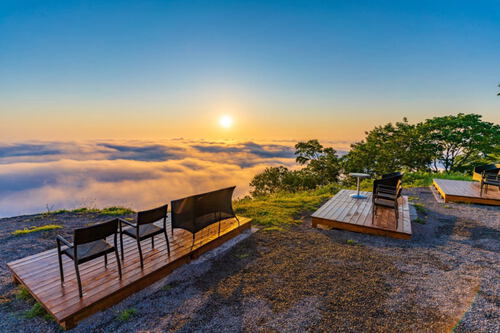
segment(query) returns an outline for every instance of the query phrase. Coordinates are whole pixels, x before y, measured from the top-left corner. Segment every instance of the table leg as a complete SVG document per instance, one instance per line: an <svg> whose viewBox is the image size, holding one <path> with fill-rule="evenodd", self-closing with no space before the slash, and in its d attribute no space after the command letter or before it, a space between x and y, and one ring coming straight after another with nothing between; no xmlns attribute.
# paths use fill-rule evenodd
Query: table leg
<svg viewBox="0 0 500 333"><path fill-rule="evenodd" d="M361 178L357 177L357 194L358 198L360 194L360 179Z"/></svg>

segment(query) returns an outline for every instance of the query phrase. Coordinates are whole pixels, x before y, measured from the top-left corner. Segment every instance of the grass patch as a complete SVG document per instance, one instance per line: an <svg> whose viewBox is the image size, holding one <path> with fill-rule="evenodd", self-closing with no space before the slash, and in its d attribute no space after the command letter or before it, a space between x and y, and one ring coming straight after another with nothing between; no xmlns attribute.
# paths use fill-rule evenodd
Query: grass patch
<svg viewBox="0 0 500 333"><path fill-rule="evenodd" d="M427 210L424 206L423 204L419 203L413 203L413 205L418 213L425 214L426 214Z"/></svg>
<svg viewBox="0 0 500 333"><path fill-rule="evenodd" d="M414 222L421 224L426 224L426 221L423 219L419 217L418 216L415 220L414 218Z"/></svg>
<svg viewBox="0 0 500 333"><path fill-rule="evenodd" d="M172 289L174 287L170 284L166 284L168 285L163 286L161 289L165 291L168 291Z"/></svg>
<svg viewBox="0 0 500 333"><path fill-rule="evenodd" d="M472 180L472 176L467 174L459 173L451 173L439 172L435 173L429 172L405 172L403 178L403 188L422 187L427 187L432 185L433 178L434 179L466 180L467 181ZM360 184L361 191L372 191L374 178L369 178L367 179L363 179ZM346 188L355 189L355 185L351 185L350 177L344 184Z"/></svg>
<svg viewBox="0 0 500 333"><path fill-rule="evenodd" d="M161 289L165 291L169 291L170 290L179 284L179 282L178 281L174 281L170 283L163 286Z"/></svg>
<svg viewBox="0 0 500 333"><path fill-rule="evenodd" d="M56 215L65 213L84 214L96 214L112 216L119 216L126 215L134 213L134 211L128 208L124 207L117 206L114 206L101 209L94 208L82 207L71 210L63 209L49 212L48 215Z"/></svg>
<svg viewBox="0 0 500 333"><path fill-rule="evenodd" d="M265 230L273 230L282 231L284 226L300 223L303 215L314 211L327 199L339 191L340 187L336 185L332 185L322 187L316 190L291 193L278 193L267 196L257 197L256 198L246 197L235 202L234 206L237 214L247 217L252 218L254 224L265 227Z"/></svg>
<svg viewBox="0 0 500 333"><path fill-rule="evenodd" d="M129 208L114 206L113 207L109 207L101 209L93 208L82 207L82 208L75 209L69 212L73 213L88 214L90 213L103 215L116 216L127 215L135 212Z"/></svg>
<svg viewBox="0 0 500 333"><path fill-rule="evenodd" d="M275 226L270 226L272 227L267 227L261 230L266 231L286 231L286 229L281 227Z"/></svg>
<svg viewBox="0 0 500 333"><path fill-rule="evenodd" d="M435 173L429 173L420 172L416 173L405 173L403 179L403 187L423 187L432 186L432 179L439 179L462 180L472 180L472 176L462 173L447 173L443 172Z"/></svg>
<svg viewBox="0 0 500 333"><path fill-rule="evenodd" d="M29 301L34 299L32 297L28 290L24 286L20 286L17 291L16 294L16 298L20 300Z"/></svg>
<svg viewBox="0 0 500 333"><path fill-rule="evenodd" d="M117 319L120 321L127 321L131 319L137 312L138 311L134 308L130 308L122 311L118 314Z"/></svg>
<svg viewBox="0 0 500 333"><path fill-rule="evenodd" d="M29 319L37 317L42 317L46 320L53 320L53 317L48 313L47 312L39 302L37 302L28 310L24 312L24 317Z"/></svg>
<svg viewBox="0 0 500 333"><path fill-rule="evenodd" d="M247 253L238 253L240 254L235 254L234 256L239 259L243 259L248 257L251 255Z"/></svg>
<svg viewBox="0 0 500 333"><path fill-rule="evenodd" d="M359 243L356 241L351 239L347 239L346 242L348 245L356 245Z"/></svg>
<svg viewBox="0 0 500 333"><path fill-rule="evenodd" d="M48 224L48 225L37 227L33 227L17 230L13 231L12 234L16 236L23 235L36 232L47 231L58 229L60 229L63 227L62 226L54 224Z"/></svg>

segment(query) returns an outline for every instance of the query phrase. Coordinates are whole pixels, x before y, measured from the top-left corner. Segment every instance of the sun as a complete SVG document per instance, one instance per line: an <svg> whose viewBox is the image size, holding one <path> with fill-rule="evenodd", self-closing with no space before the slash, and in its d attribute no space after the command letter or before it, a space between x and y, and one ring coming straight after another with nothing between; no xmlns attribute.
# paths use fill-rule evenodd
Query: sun
<svg viewBox="0 0 500 333"><path fill-rule="evenodd" d="M231 116L227 115L224 115L219 118L219 125L224 128L228 128L232 127L233 123L233 119Z"/></svg>

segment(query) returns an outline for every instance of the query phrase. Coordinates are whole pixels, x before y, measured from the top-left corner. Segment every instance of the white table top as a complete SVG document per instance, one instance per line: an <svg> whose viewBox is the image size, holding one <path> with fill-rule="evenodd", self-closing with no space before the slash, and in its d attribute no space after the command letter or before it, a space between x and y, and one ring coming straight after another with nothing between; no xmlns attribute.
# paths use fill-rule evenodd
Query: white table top
<svg viewBox="0 0 500 333"><path fill-rule="evenodd" d="M353 177L364 178L369 178L370 176L369 174L363 173L349 173L349 175Z"/></svg>

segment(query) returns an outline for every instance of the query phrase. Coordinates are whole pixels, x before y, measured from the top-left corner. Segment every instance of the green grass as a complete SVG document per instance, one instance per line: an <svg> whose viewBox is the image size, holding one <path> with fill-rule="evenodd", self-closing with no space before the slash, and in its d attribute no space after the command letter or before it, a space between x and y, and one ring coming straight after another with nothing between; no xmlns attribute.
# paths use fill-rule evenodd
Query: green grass
<svg viewBox="0 0 500 333"><path fill-rule="evenodd" d="M117 319L120 321L127 321L131 319L137 312L138 311L134 308L130 308L122 311L118 314Z"/></svg>
<svg viewBox="0 0 500 333"><path fill-rule="evenodd" d="M466 174L460 173L447 173L441 172L439 173L405 173L403 180L403 186L408 187L421 187L432 186L432 179L439 179L462 180L472 180L472 176Z"/></svg>
<svg viewBox="0 0 500 333"><path fill-rule="evenodd" d="M278 231L283 230L284 227L293 225L301 222L301 217L316 210L322 203L338 191L341 187L334 185L322 187L316 190L291 193L279 193L266 196L253 198L247 197L243 199L236 201L234 205L237 214L247 217L252 218L254 224L264 227L264 230L274 230Z"/></svg>
<svg viewBox="0 0 500 333"><path fill-rule="evenodd" d="M347 239L346 242L348 245L356 245L359 243L356 241L351 239Z"/></svg>
<svg viewBox="0 0 500 333"><path fill-rule="evenodd" d="M28 310L24 312L24 317L29 319L37 317L42 317L46 320L53 320L53 317L48 313L46 311L41 304L37 302Z"/></svg>
<svg viewBox="0 0 500 333"><path fill-rule="evenodd" d="M16 298L22 300L28 301L33 299L26 287L20 286L17 291L16 294Z"/></svg>
<svg viewBox="0 0 500 333"><path fill-rule="evenodd" d="M414 218L414 222L421 224L425 224L426 222L425 220L419 217L418 216L415 220Z"/></svg>
<svg viewBox="0 0 500 333"><path fill-rule="evenodd" d="M403 179L403 187L409 188L416 187L423 187L432 186L432 179L440 179L463 180L472 180L472 176L466 174L460 173L447 173L441 172L437 173L425 172L405 172ZM361 190L366 191L372 191L373 185L373 177L368 179L362 179L360 186ZM345 187L348 188L353 189L356 187L350 186Z"/></svg>
<svg viewBox="0 0 500 333"><path fill-rule="evenodd" d="M165 285L161 288L162 290L167 291L171 290L173 288L178 285L178 282L176 281L169 283Z"/></svg>
<svg viewBox="0 0 500 333"><path fill-rule="evenodd" d="M418 213L425 214L427 213L427 211L423 204L419 203L412 203Z"/></svg>
<svg viewBox="0 0 500 333"><path fill-rule="evenodd" d="M248 253L237 253L239 254L235 254L234 256L239 259L243 259L248 257L251 255Z"/></svg>
<svg viewBox="0 0 500 333"><path fill-rule="evenodd" d="M79 208L71 210L62 209L55 211L49 213L52 215L56 215L65 213L86 214L96 214L112 216L119 216L126 215L134 213L134 211L128 208L116 206L112 206L114 207L109 207L101 209L84 207Z"/></svg>
<svg viewBox="0 0 500 333"><path fill-rule="evenodd" d="M172 289L174 287L170 284L166 284L168 285L163 286L161 289L165 291L168 291Z"/></svg>
<svg viewBox="0 0 500 333"><path fill-rule="evenodd" d="M49 224L44 226L27 228L13 231L12 234L16 236L18 236L33 233L35 232L48 231L62 228L62 226L54 224Z"/></svg>

